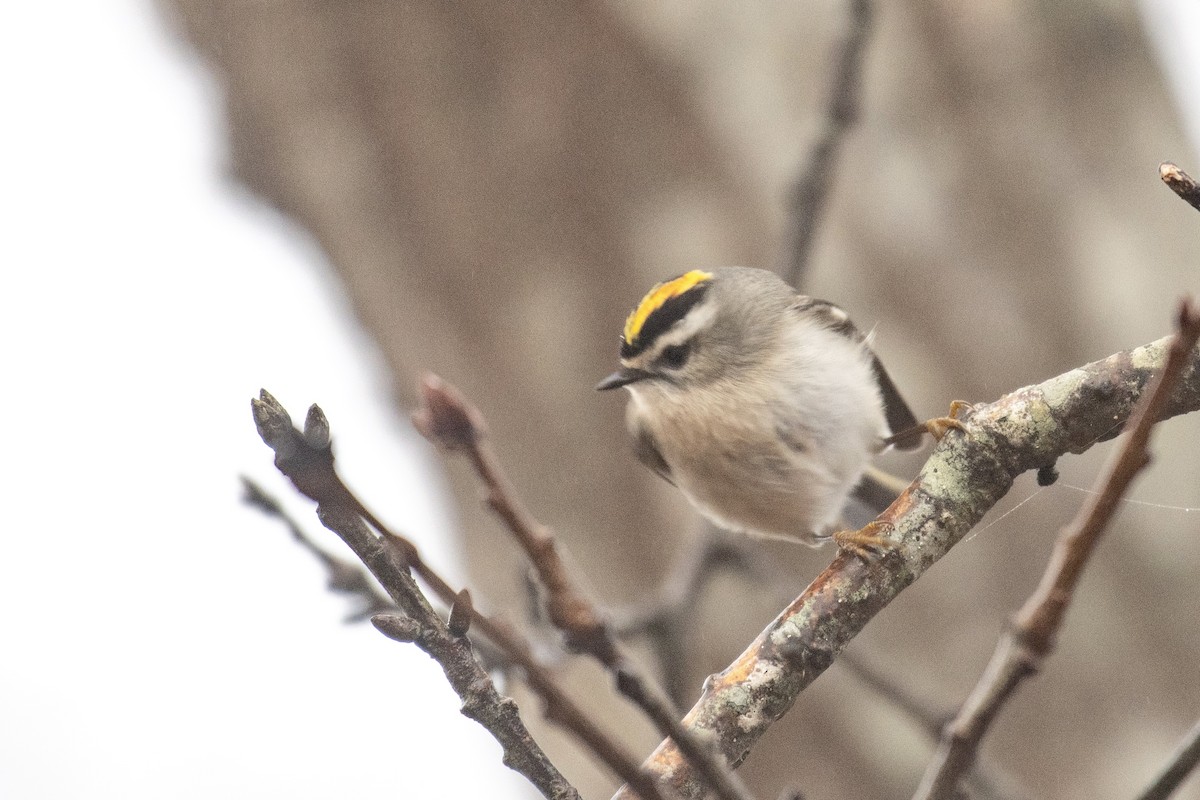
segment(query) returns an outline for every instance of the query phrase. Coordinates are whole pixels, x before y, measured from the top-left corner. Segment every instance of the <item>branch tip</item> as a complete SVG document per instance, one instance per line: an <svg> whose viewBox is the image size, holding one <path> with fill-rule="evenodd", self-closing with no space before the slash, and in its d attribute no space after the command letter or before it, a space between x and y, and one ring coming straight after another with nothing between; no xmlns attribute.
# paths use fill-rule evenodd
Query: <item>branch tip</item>
<svg viewBox="0 0 1200 800"><path fill-rule="evenodd" d="M1200 211L1200 185L1186 172L1171 162L1163 162L1160 166L1160 177L1166 185L1181 198Z"/></svg>
<svg viewBox="0 0 1200 800"><path fill-rule="evenodd" d="M242 500L245 504L258 509L269 515L279 515L281 507L277 500L266 492L259 484L245 475L238 476L243 488Z"/></svg>
<svg viewBox="0 0 1200 800"><path fill-rule="evenodd" d="M553 532L534 518L525 508L484 437L485 425L481 412L458 390L434 375L425 375L420 384L423 405L412 417L419 431L447 449L459 451L469 458L486 490L487 504L501 517L530 560L547 595L546 606L551 622L564 633L567 644L592 656L604 666L616 672L617 685L630 700L637 704L664 734L675 741L719 800L748 800L749 796L724 763L677 721L678 713L662 693L651 686L622 655L621 649L597 609L579 589L558 549ZM643 798L662 797L652 780L635 771L621 773L628 785ZM454 624L461 593L452 605L450 627ZM547 702L547 713L553 713L553 707Z"/></svg>
<svg viewBox="0 0 1200 800"><path fill-rule="evenodd" d="M481 414L456 387L431 372L421 377L418 389L422 405L410 416L414 426L423 436L439 446L452 450L469 448L486 434L486 427Z"/></svg>
<svg viewBox="0 0 1200 800"><path fill-rule="evenodd" d="M306 416L303 433L306 444L315 449L324 449L329 447L331 442L330 424L324 412L315 402L310 407Z"/></svg>
<svg viewBox="0 0 1200 800"><path fill-rule="evenodd" d="M252 412L256 427L260 436L266 444L274 449L276 444L289 434L294 428L291 418L285 408L271 395L265 389L261 389L259 398L251 399Z"/></svg>
<svg viewBox="0 0 1200 800"><path fill-rule="evenodd" d="M288 523L295 537L330 569L330 586L345 591L356 591L368 598L368 607L354 617L371 618L383 634L414 643L440 663L449 682L471 710L470 717L485 726L504 748L504 763L524 774L546 797L558 800L579 800L578 792L569 784L529 734L511 702L505 703L474 654L473 646L463 637L453 634L414 581L410 569L418 574L443 601L455 605L456 595L439 575L423 563L415 546L388 530L342 482L335 469L332 451L327 445L330 425L318 406L310 409L303 434L295 428L288 413L265 390L252 403L252 412L265 442L275 451L275 465L304 495L316 501L318 519L344 541L387 592L391 601L372 599L365 573L360 581L334 559L313 546L295 524ZM570 729L625 780L637 780L641 777L635 759L591 721L554 682L533 656L529 643L515 631L472 610L467 602L456 603L474 619L475 627L523 669L529 682L545 698L565 710ZM408 618L386 611L394 602ZM644 795L649 800L662 798L652 790Z"/></svg>
<svg viewBox="0 0 1200 800"><path fill-rule="evenodd" d="M1195 329L1200 328L1200 311L1197 307L1193 298L1188 293L1180 297L1176 326L1181 335L1187 338L1193 338Z"/></svg>

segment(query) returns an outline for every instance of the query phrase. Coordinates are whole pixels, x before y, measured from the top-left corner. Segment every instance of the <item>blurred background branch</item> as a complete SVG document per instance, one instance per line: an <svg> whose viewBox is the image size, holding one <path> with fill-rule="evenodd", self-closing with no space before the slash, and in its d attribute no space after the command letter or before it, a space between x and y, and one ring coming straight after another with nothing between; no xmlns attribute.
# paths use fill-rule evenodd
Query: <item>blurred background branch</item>
<svg viewBox="0 0 1200 800"><path fill-rule="evenodd" d="M820 130L791 192L791 205L781 273L787 282L801 290L819 224L834 177L837 158L846 135L858 120L861 100L861 77L873 12L871 0L848 0L845 4L848 14L846 29L830 61L832 69L825 113Z"/></svg>

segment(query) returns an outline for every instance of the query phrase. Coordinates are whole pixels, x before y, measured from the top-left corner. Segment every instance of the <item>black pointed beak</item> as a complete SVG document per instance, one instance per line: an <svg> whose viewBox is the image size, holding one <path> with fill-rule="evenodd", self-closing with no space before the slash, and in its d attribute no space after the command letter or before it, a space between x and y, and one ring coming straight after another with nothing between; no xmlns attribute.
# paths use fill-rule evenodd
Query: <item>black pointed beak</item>
<svg viewBox="0 0 1200 800"><path fill-rule="evenodd" d="M602 380L595 388L600 391L605 391L619 388L644 379L650 377L650 373L639 369L623 367Z"/></svg>

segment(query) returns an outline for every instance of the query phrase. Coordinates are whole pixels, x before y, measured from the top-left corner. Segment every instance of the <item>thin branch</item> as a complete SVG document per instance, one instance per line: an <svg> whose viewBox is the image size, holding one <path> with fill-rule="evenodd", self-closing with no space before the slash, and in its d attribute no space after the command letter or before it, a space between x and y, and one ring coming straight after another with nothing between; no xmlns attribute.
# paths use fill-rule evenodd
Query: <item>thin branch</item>
<svg viewBox="0 0 1200 800"><path fill-rule="evenodd" d="M978 406L966 422L966 432L951 432L938 444L916 479L879 519L890 524L897 548L869 564L843 553L794 600L724 672L714 675L684 721L689 727L714 734L719 747L732 764L739 764L762 734L791 707L799 693L830 665L839 652L875 615L953 547L1007 491L1020 473L1041 468L1068 452L1082 453L1126 420L1148 380L1163 368L1170 337L1067 372L1041 384L1021 389L993 403ZM645 763L685 798L701 798L703 787L671 742L663 742ZM1200 354L1192 352L1186 375L1160 416L1164 418L1200 409Z"/></svg>
<svg viewBox="0 0 1200 800"><path fill-rule="evenodd" d="M327 571L327 587L330 591L360 598L363 604L346 617L345 622L350 623L363 621L377 614L396 610L395 606L389 598L383 595L362 569L347 561L334 557L317 546L294 519L284 510L278 501L250 478L241 476L244 492L243 502L258 509L268 516L282 521L296 542L314 557Z"/></svg>
<svg viewBox="0 0 1200 800"><path fill-rule="evenodd" d="M1173 792L1181 786L1191 772L1200 762L1200 722L1197 722L1181 743L1179 747L1152 784L1139 796L1137 800L1167 800Z"/></svg>
<svg viewBox="0 0 1200 800"><path fill-rule="evenodd" d="M284 523L295 541L315 558L326 570L328 577L326 587L332 592L360 597L364 604L344 618L346 623L358 623L369 619L374 623L379 616L398 610L393 602L377 588L377 584L361 566L332 556L316 545L292 516L285 511L279 501L253 480L242 475L245 503ZM489 672L506 671L514 666L506 654L489 640L481 636L473 636L471 642L477 656ZM417 553L415 547L403 540L409 546L402 548L407 552Z"/></svg>
<svg viewBox="0 0 1200 800"><path fill-rule="evenodd" d="M479 410L455 387L432 374L423 376L419 388L422 405L412 416L414 426L429 440L447 450L463 453L467 456L487 491L487 503L501 519L528 556L547 593L546 605L552 623L567 635L569 644L575 648L594 654L605 664L615 658L612 648L614 643L600 614L575 586L560 555L556 540L548 528L537 521L523 505L499 464L487 437L486 425Z"/></svg>
<svg viewBox="0 0 1200 800"><path fill-rule="evenodd" d="M978 746L1005 702L1025 679L1036 673L1054 649L1054 643L1085 567L1133 480L1151 461L1148 445L1151 430L1193 357L1193 349L1200 335L1200 315L1186 299L1180 306L1177 333L1167 349L1166 364L1136 408L1129 422L1130 433L1097 481L1097 494L1091 495L1074 519L1061 530L1042 582L1014 617L1012 628L1000 642L985 672L954 720L945 728L940 745L914 797L918 800L944 800L954 795L961 777L973 764Z"/></svg>
<svg viewBox="0 0 1200 800"><path fill-rule="evenodd" d="M643 710L663 734L672 738L699 773L703 782L722 800L751 800L747 789L705 741L679 723L679 713L662 690L646 677L620 645L600 611L579 589L559 551L555 535L527 510L502 468L488 438L486 426L480 411L456 388L435 375L425 375L420 383L421 407L412 415L415 427L426 437L445 449L467 455L487 492L487 504L497 513L527 555L546 591L546 606L551 622L563 632L570 646L595 658L615 676L618 689Z"/></svg>
<svg viewBox="0 0 1200 800"><path fill-rule="evenodd" d="M806 271L819 223L827 201L838 150L848 131L858 120L861 89L861 70L872 19L871 0L849 0L850 16L848 28L837 48L834 58L835 65L821 131L809 154L805 168L793 187L791 195L791 218L781 274L794 287L798 286Z"/></svg>
<svg viewBox="0 0 1200 800"><path fill-rule="evenodd" d="M1200 210L1200 185L1189 175L1175 164L1165 161L1160 167L1160 177L1177 195L1198 210Z"/></svg>
<svg viewBox="0 0 1200 800"><path fill-rule="evenodd" d="M303 434L296 429L285 409L265 390L251 404L260 437L275 451L275 464L302 494L316 501L324 524L342 537L398 605L429 632L438 648L436 656L420 636L417 643L441 663L449 681L464 700L463 712L480 721L504 747L506 764L523 774L548 797L574 798L578 795L546 757L519 719L514 701L498 696L490 678L471 654L466 638L454 635L433 611L426 612L427 603L409 574L409 567L418 573L450 607L459 597L439 575L422 562L415 545L385 528L348 489L334 470L328 423L318 405L310 408ZM512 663L523 669L528 686L544 700L546 717L571 732L616 774L649 800L666 800L655 779L640 768L624 747L606 734L567 696L533 655L530 646L512 627L470 608L471 625L504 651ZM375 537L361 523L364 518L383 535ZM471 693L482 690L481 700ZM471 676L464 686L462 675Z"/></svg>

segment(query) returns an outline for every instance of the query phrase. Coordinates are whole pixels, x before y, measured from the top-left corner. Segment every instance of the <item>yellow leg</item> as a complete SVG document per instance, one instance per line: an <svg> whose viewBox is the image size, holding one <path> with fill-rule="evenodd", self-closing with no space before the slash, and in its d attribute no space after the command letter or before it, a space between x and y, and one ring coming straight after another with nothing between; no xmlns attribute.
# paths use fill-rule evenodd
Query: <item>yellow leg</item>
<svg viewBox="0 0 1200 800"><path fill-rule="evenodd" d="M865 561L870 561L876 554L884 554L899 547L898 543L880 534L891 530L893 526L889 523L876 520L869 523L860 530L844 530L833 533L832 538L839 548L848 552Z"/></svg>
<svg viewBox="0 0 1200 800"><path fill-rule="evenodd" d="M961 412L974 410L973 404L958 399L951 402L949 412L947 416L930 419L924 423L924 427L938 442L951 430L965 431L965 425L958 417Z"/></svg>
<svg viewBox="0 0 1200 800"><path fill-rule="evenodd" d="M931 434L938 442L951 430L965 431L965 424L957 417L961 412L973 410L973 404L964 401L956 400L951 403L949 412L947 416L934 418L914 426L884 439L884 445L894 445L904 450L912 449L919 445L921 436L925 433Z"/></svg>

